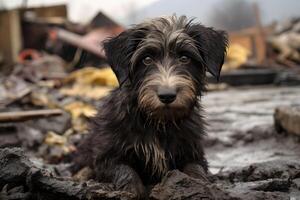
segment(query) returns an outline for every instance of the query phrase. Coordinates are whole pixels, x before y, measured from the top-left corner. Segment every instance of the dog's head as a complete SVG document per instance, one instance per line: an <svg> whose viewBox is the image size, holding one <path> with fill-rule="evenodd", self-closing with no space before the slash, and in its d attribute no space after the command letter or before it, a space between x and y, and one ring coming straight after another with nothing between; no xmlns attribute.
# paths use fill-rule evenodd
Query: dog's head
<svg viewBox="0 0 300 200"><path fill-rule="evenodd" d="M178 17L172 16L173 17L159 18L155 19L139 24L104 43L104 47L108 61L117 77L121 87L128 87L137 93L138 107L150 116L162 120L172 120L181 118L188 114L189 112L197 102L197 98L205 88L205 72L209 72L218 79L220 74L221 69L226 51L227 39L225 32L212 29L188 20L185 16Z"/></svg>

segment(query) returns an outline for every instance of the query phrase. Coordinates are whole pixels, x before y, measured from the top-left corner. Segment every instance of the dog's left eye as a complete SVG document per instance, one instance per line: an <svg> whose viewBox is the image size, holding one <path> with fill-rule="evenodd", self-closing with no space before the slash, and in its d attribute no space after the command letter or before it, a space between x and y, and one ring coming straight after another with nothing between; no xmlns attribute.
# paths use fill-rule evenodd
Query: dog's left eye
<svg viewBox="0 0 300 200"><path fill-rule="evenodd" d="M153 59L150 57L148 56L143 59L143 62L145 65L149 65L153 63Z"/></svg>
<svg viewBox="0 0 300 200"><path fill-rule="evenodd" d="M181 56L179 59L179 61L183 64L188 64L189 63L191 59L189 57L185 56Z"/></svg>

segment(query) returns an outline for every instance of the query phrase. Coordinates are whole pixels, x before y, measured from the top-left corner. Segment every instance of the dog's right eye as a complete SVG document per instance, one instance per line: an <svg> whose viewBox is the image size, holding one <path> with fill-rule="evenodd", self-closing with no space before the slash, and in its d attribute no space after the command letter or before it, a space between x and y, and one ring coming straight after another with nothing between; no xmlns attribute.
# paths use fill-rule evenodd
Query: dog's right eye
<svg viewBox="0 0 300 200"><path fill-rule="evenodd" d="M153 59L150 57L148 56L143 59L143 62L145 65L149 65L153 63Z"/></svg>

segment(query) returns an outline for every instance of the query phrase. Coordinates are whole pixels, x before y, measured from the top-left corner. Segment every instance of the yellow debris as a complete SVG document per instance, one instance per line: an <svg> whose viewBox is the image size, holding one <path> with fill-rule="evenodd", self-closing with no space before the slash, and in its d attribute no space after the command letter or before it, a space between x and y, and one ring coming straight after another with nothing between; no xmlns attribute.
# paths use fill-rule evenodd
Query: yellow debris
<svg viewBox="0 0 300 200"><path fill-rule="evenodd" d="M46 136L45 139L45 143L52 146L55 145L63 146L66 145L67 141L67 138L63 136L57 134L51 131L49 131Z"/></svg>
<svg viewBox="0 0 300 200"><path fill-rule="evenodd" d="M79 96L88 98L93 99L98 99L102 97L107 95L112 88L118 86L118 82L115 75L111 69L112 68L107 68L99 69L92 67L86 67L71 73L68 77L64 79L64 83L72 86L66 86L60 89L60 93L67 96Z"/></svg>
<svg viewBox="0 0 300 200"><path fill-rule="evenodd" d="M64 106L64 109L69 112L70 112L73 120L76 120L80 118L81 116L90 117L94 116L97 112L95 108L92 106L88 104L79 101L75 101L71 103Z"/></svg>
<svg viewBox="0 0 300 200"><path fill-rule="evenodd" d="M230 44L228 49L227 52L226 62L223 67L223 70L227 70L236 69L240 67L241 65L246 63L247 62L250 55L250 51L246 48L239 44L233 43L234 44Z"/></svg>
<svg viewBox="0 0 300 200"><path fill-rule="evenodd" d="M100 98L105 96L110 92L112 88L108 87L99 86L95 86L95 87L87 85L76 84L69 88L64 88L60 89L60 93L67 96L79 96L88 98L93 99L100 99Z"/></svg>
<svg viewBox="0 0 300 200"><path fill-rule="evenodd" d="M110 86L114 87L118 86L118 82L116 77L113 71L109 67L101 69L96 68L92 67L86 67L79 70L73 72L64 80L68 83L72 82L76 82L76 84L89 85L93 86L97 85L104 86Z"/></svg>

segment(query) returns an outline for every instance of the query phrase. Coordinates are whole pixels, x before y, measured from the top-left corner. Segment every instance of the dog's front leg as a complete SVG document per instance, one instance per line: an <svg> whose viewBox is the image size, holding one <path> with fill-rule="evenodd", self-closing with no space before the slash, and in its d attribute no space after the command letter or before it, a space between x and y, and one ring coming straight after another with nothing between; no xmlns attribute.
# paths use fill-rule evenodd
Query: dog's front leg
<svg viewBox="0 0 300 200"><path fill-rule="evenodd" d="M207 177L207 174L204 169L200 164L194 163L190 163L186 164L183 170L184 173L194 178L201 179L209 181Z"/></svg>
<svg viewBox="0 0 300 200"><path fill-rule="evenodd" d="M96 169L96 175L98 180L101 181L107 181L111 182L116 186L116 190L128 191L129 192L135 195L137 199L140 199L144 197L145 193L145 189L143 184L139 176L130 166L124 164L120 164L118 165L110 166L109 168L105 167L105 168L98 165Z"/></svg>

